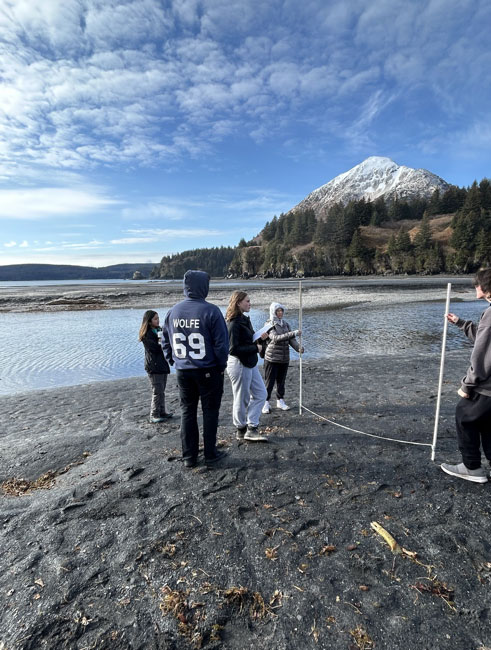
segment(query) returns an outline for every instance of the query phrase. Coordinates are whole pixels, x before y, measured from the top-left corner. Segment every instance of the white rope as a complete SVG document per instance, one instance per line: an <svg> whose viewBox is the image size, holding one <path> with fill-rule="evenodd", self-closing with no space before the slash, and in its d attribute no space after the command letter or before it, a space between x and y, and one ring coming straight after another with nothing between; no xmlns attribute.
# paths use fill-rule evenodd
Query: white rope
<svg viewBox="0 0 491 650"><path fill-rule="evenodd" d="M447 294L444 321L444 326L442 346L442 351L438 392L433 440L433 443L425 443L396 439L364 432L338 423L312 411L303 404L302 379L302 355L300 352L300 379L299 402L299 414L301 414L303 409L318 418L343 429L362 435L383 440L405 444L431 447L431 460L435 461L435 453L438 428L438 424L443 377L447 330L448 324L446 316L449 310L451 285L449 282L447 285ZM302 284L300 280L299 285L299 329L302 330ZM300 350L302 345L302 336L300 333Z"/></svg>
<svg viewBox="0 0 491 650"><path fill-rule="evenodd" d="M425 443L409 441L402 440L390 438L374 434L366 433L338 423L314 412L308 408L304 404L302 409L321 419L334 425L353 432L363 435L384 440L406 444L410 444L420 446L427 446L432 447L432 443Z"/></svg>

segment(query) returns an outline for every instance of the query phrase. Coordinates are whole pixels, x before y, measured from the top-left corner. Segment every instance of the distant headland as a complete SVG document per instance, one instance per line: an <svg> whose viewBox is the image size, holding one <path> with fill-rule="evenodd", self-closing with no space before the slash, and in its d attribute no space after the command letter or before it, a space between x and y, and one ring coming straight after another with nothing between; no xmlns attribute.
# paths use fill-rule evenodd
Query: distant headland
<svg viewBox="0 0 491 650"><path fill-rule="evenodd" d="M145 279L150 277L151 272L157 264L149 263L126 263L96 268L98 267L70 265L46 264L21 264L0 266L0 281L73 280L126 279Z"/></svg>

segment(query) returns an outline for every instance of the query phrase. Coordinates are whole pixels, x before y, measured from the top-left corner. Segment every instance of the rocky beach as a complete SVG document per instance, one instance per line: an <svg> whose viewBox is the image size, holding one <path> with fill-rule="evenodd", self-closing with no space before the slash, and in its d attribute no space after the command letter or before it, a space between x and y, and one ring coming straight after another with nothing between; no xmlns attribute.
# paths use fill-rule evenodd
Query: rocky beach
<svg viewBox="0 0 491 650"><path fill-rule="evenodd" d="M458 460L453 419L458 383L468 363L468 350L448 353L435 464L430 459L430 448L369 437L341 428L308 412L298 415L299 367L294 361L288 375L286 396L293 409L261 417L267 444L237 442L231 420L231 388L226 379L218 442L229 454L216 468L185 469L180 459L179 408L175 375L171 375L167 392L169 406L177 417L160 425L147 422L150 393L146 378L135 378L0 397L1 600L0 649L5 650L34 650L246 648L367 650L377 648L486 650L491 647L491 528L489 487L457 480L440 471L439 462ZM303 367L304 404L316 414L348 427L387 438L429 444L432 438L439 365L439 355L406 355L305 363Z"/></svg>

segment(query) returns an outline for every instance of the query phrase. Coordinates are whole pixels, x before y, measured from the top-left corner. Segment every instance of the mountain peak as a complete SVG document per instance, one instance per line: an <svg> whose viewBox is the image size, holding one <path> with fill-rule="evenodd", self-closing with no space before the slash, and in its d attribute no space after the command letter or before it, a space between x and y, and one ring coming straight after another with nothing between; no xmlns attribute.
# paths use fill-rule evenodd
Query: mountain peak
<svg viewBox="0 0 491 650"><path fill-rule="evenodd" d="M424 169L415 169L399 165L389 158L380 156L371 156L366 159L351 169L337 176L311 193L292 210L313 209L317 216L324 216L333 204L338 203L346 204L350 201L363 199L373 201L380 197L390 201L396 199L430 198L435 190L446 191L449 185L441 178Z"/></svg>

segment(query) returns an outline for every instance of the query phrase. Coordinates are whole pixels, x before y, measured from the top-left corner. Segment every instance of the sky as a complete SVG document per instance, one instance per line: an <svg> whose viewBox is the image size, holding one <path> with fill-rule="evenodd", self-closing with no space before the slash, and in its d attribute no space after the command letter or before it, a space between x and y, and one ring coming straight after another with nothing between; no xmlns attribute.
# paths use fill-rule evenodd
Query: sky
<svg viewBox="0 0 491 650"><path fill-rule="evenodd" d="M426 169L461 187L491 176L491 3L487 0L119 0L0 0L0 264L51 263L102 266L119 263L158 262L165 255L200 247L235 245L256 235L273 216L289 210L313 190L372 155L387 156L400 165Z"/></svg>

